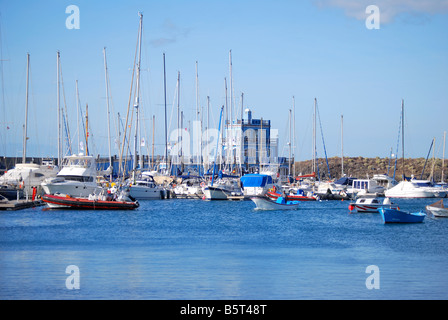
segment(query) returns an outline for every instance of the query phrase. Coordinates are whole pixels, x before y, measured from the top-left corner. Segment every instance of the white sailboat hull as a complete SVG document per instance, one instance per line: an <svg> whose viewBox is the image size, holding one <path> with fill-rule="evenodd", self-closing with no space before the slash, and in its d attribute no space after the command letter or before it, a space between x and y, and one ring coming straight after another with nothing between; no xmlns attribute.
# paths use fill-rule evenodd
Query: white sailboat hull
<svg viewBox="0 0 448 320"><path fill-rule="evenodd" d="M205 187L203 190L205 200L227 200L228 198L227 193L224 189L216 187L208 186L210 187Z"/></svg>
<svg viewBox="0 0 448 320"><path fill-rule="evenodd" d="M137 186L131 186L129 191L129 195L133 198L139 200L151 200L164 199L165 197L164 190L160 188L156 187L152 188L153 187Z"/></svg>
<svg viewBox="0 0 448 320"><path fill-rule="evenodd" d="M416 187L411 182L403 181L394 187L390 189L385 191L385 196L391 198L432 198L436 197L435 193L431 191L424 188L420 188Z"/></svg>

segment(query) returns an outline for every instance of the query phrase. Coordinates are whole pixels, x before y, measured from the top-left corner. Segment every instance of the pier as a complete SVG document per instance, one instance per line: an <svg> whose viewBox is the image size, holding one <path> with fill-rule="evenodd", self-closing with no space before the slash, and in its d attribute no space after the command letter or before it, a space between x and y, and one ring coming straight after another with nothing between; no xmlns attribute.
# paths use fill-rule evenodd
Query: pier
<svg viewBox="0 0 448 320"><path fill-rule="evenodd" d="M23 209L35 207L44 205L44 202L41 200L31 200L21 199L19 200L0 200L0 211L6 211L4 210L11 211L19 210Z"/></svg>

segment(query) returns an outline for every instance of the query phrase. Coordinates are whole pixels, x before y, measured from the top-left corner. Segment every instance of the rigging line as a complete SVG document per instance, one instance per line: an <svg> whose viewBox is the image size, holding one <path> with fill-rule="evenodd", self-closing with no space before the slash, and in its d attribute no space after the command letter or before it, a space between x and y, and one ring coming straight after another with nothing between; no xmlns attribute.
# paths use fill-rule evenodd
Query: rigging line
<svg viewBox="0 0 448 320"><path fill-rule="evenodd" d="M321 122L319 109L317 104L316 106L317 112L318 115L320 128L321 134L322 139L323 143L324 152L327 166L329 178L331 180L330 168L329 165L327 156L326 147L325 145L323 132Z"/></svg>
<svg viewBox="0 0 448 320"><path fill-rule="evenodd" d="M395 161L393 177L395 179L396 172L398 159L399 145L400 141L401 127L401 122L403 121L402 117L402 113L400 111L400 118L398 134L397 141L397 146L396 150L397 150L395 154Z"/></svg>
<svg viewBox="0 0 448 320"><path fill-rule="evenodd" d="M59 63L60 75L62 90L64 104L65 110L65 116L63 111L63 113L62 113L64 125L66 136L66 141L69 154L72 154L71 144L72 140L71 142L70 132L68 124L68 116L66 100L64 84L62 73L62 67L60 61Z"/></svg>
<svg viewBox="0 0 448 320"><path fill-rule="evenodd" d="M149 138L148 130L147 119L145 115L145 111L143 107L139 107L142 115L140 118L141 120L140 124L143 123L143 124L140 128L140 140L139 144L141 149L141 129L144 133L143 136L145 140L144 140L146 152L149 157L150 153L150 146L148 136ZM149 68L143 68L142 69L140 65L140 83L141 83L140 87L143 88L149 87L150 80L149 76ZM144 57L145 57L144 61L149 61L147 50L144 33L145 34L144 26L142 23L142 35L141 39L142 43L142 47L144 52ZM139 92L143 95L143 99L139 99L144 102L148 100L146 106L151 106L151 102L150 100L151 94L146 94L146 89L145 92ZM147 80L148 85L146 87L145 77L143 77L141 71L148 71L146 74ZM144 105L141 102L140 105ZM143 152L142 153L143 156Z"/></svg>
<svg viewBox="0 0 448 320"><path fill-rule="evenodd" d="M174 114L175 104L177 100L177 93L176 95L178 88L178 84L176 79L176 87L174 91L172 106L170 117L168 128L168 132L171 132L171 127L173 115Z"/></svg>
<svg viewBox="0 0 448 320"><path fill-rule="evenodd" d="M131 86L129 96L127 111L126 120L124 129L122 146L119 157L119 164L120 162L118 175L120 175L121 171L123 170L122 165L123 154L125 146L125 142L130 143L125 140L127 133L128 125L128 121L132 95L133 84L135 71L135 65L137 56L138 48L139 41L138 41L140 34L140 30L138 33L136 47L133 66L131 81ZM125 160L124 167L126 167L127 157L125 157ZM122 173L124 179L124 170ZM139 25L139 31L140 29L140 23Z"/></svg>
<svg viewBox="0 0 448 320"><path fill-rule="evenodd" d="M38 143L34 144L37 146L38 154L39 155L41 155L41 151L40 146L38 133L39 133L37 126L38 123L36 115L36 108L34 91L34 87L32 81L32 74L31 63L30 61L30 66L29 77L30 83L31 93L33 108L31 108L33 111L35 130L36 142Z"/></svg>

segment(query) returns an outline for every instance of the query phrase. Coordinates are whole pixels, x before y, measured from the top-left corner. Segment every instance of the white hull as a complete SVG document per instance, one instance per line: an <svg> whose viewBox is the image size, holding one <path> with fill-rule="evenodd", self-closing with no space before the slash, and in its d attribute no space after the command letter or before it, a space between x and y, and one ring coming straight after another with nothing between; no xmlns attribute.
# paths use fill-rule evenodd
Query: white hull
<svg viewBox="0 0 448 320"><path fill-rule="evenodd" d="M101 187L94 183L84 183L75 181L63 180L65 181L56 182L46 181L41 184L43 189L46 194L54 194L58 193L70 195L76 197L87 197L93 193L97 193L101 191Z"/></svg>
<svg viewBox="0 0 448 320"><path fill-rule="evenodd" d="M203 190L204 196L206 200L226 200L228 199L227 192L224 190L220 188L210 187L205 187Z"/></svg>
<svg viewBox="0 0 448 320"><path fill-rule="evenodd" d="M379 211L377 210L381 208L394 209L398 209L397 205L391 203L389 198L384 198L384 201L379 198L359 198L355 203L351 203L349 206L349 210L351 211L355 210L356 212L363 213L375 213Z"/></svg>
<svg viewBox="0 0 448 320"><path fill-rule="evenodd" d="M426 206L426 209L431 212L434 216L439 217L448 217L448 208L441 208L429 206Z"/></svg>
<svg viewBox="0 0 448 320"><path fill-rule="evenodd" d="M164 199L165 197L165 190L161 188L157 187L134 186L131 186L129 191L129 195L133 198L139 200L151 200Z"/></svg>
<svg viewBox="0 0 448 320"><path fill-rule="evenodd" d="M390 189L385 191L385 196L391 198L432 198L436 197L434 192L426 189L417 187L411 182L403 181L394 187Z"/></svg>
<svg viewBox="0 0 448 320"><path fill-rule="evenodd" d="M178 198L200 199L204 196L202 189L200 186L196 186L190 187L181 185L174 188L173 191Z"/></svg>
<svg viewBox="0 0 448 320"><path fill-rule="evenodd" d="M263 197L251 197L251 200L255 203L256 207L256 209L263 210L294 210L298 209L299 205L298 203L290 204L281 204L268 199Z"/></svg>

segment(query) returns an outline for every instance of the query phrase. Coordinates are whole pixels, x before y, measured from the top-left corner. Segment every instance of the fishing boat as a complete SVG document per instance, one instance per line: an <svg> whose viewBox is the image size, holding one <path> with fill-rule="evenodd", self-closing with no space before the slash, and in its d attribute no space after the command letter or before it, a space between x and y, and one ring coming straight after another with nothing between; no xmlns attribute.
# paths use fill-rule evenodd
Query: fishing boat
<svg viewBox="0 0 448 320"><path fill-rule="evenodd" d="M426 206L426 209L430 212L436 217L448 217L448 208L445 207L443 201L443 199L440 199L440 200L432 204Z"/></svg>
<svg viewBox="0 0 448 320"><path fill-rule="evenodd" d="M378 209L383 219L384 223L422 223L426 215L424 212L413 212L415 213L400 210L398 209L392 209L382 207Z"/></svg>
<svg viewBox="0 0 448 320"><path fill-rule="evenodd" d="M392 204L389 198L384 198L384 201L379 198L374 198L368 197L366 198L358 198L355 203L350 203L348 209L349 207L350 212L355 211L361 213L378 212L379 207L380 208L399 209L398 205Z"/></svg>
<svg viewBox="0 0 448 320"><path fill-rule="evenodd" d="M298 209L300 202L298 201L293 201L289 200L289 197L285 198L283 197L279 197L275 200L265 196L253 196L249 198L255 203L256 207L256 209L263 210L294 210Z"/></svg>
<svg viewBox="0 0 448 320"><path fill-rule="evenodd" d="M135 209L139 207L138 201L118 201L113 199L112 197L108 197L102 200L97 197L91 197L87 198L83 197L73 197L69 195L63 194L44 194L41 199L51 208L60 209L75 209L79 210L83 209L92 210L130 210Z"/></svg>

